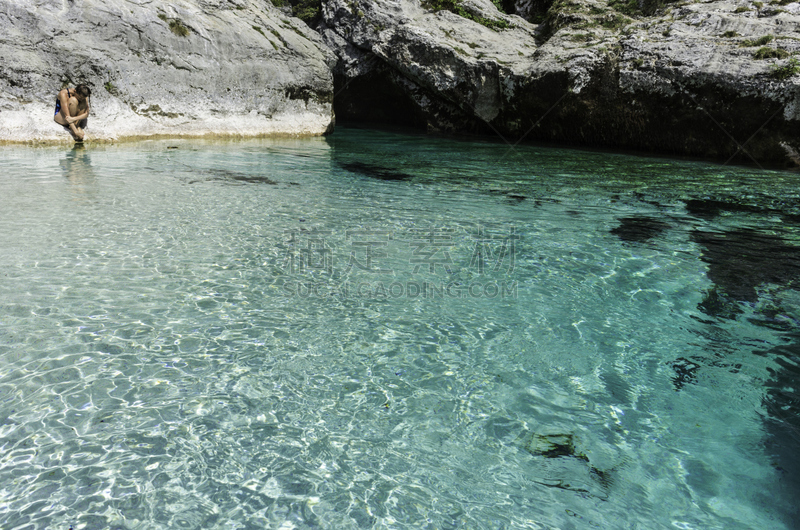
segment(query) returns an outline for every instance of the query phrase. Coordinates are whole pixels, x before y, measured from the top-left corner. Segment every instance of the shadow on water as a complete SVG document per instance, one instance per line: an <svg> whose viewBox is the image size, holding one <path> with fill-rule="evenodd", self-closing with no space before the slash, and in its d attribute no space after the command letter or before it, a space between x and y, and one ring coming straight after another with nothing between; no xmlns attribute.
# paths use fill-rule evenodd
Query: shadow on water
<svg viewBox="0 0 800 530"><path fill-rule="evenodd" d="M773 208L768 208L747 204L707 199L693 199L685 201L686 210L689 214L702 219L711 220L725 213L751 214L766 215L776 215L781 217L783 221L789 223L800 224L800 215Z"/></svg>
<svg viewBox="0 0 800 530"><path fill-rule="evenodd" d="M702 261L708 265L707 275L716 287L715 297L731 303L742 302L754 303L758 301L758 288L768 284L773 284L788 288L796 288L800 279L800 247L788 244L779 236L750 229L737 229L724 232L712 232L696 231L692 233L692 239L702 247ZM716 312L720 306L719 301L705 300L700 308L711 316L725 316Z"/></svg>
<svg viewBox="0 0 800 530"><path fill-rule="evenodd" d="M783 290L800 290L800 246L792 244L776 233L745 228L719 231L693 230L689 236L700 248L700 260L707 265L706 276L714 285L697 308L711 318L734 320L744 313L743 304L755 305L763 295L770 296ZM786 493L786 499L800 498L800 332L785 319L775 319L776 315L785 311L773 308L759 310L759 319L751 318L751 322L783 333L787 344L753 354L768 355L775 359L779 368L769 370L763 401L767 414L763 421L765 430L765 449L780 477L780 490ZM687 213L710 222L723 214L735 214L780 217L785 224L798 221L798 216L792 212L713 200L693 200L686 201ZM621 224L609 231L626 243L645 243L661 234L670 226L660 220L645 216L632 216L618 219ZM697 371L703 368L703 360L682 358L670 363L674 372L673 383L676 392L697 382ZM800 528L800 505L783 514L789 528ZM730 364L727 369L737 371L740 365ZM703 321L710 326L714 321Z"/></svg>
<svg viewBox="0 0 800 530"><path fill-rule="evenodd" d="M720 232L694 231L690 236L701 248L701 259L707 266L707 276L714 286L697 308L713 318L736 319L743 311L741 304L756 304L766 288L780 290L800 288L800 247L791 244L778 235L751 229L739 228ZM775 357L780 369L770 371L770 378L766 384L764 404L768 414L764 419L766 451L780 475L780 490L786 492L787 498L800 498L800 398L798 392L800 381L800 334L794 333L787 337L792 344L770 350L765 353ZM776 320L770 310L762 311L764 318L752 322L780 331L790 331L790 325ZM789 527L797 528L800 523L798 508L794 507L785 517ZM674 366L678 380L684 383L693 382L693 371L700 367L695 365L685 374ZM719 213L724 210L717 205L713 206ZM754 212L737 208L736 212ZM678 364L677 368L686 368L686 364ZM683 386L676 383L676 390ZM768 215L775 212L765 211Z"/></svg>

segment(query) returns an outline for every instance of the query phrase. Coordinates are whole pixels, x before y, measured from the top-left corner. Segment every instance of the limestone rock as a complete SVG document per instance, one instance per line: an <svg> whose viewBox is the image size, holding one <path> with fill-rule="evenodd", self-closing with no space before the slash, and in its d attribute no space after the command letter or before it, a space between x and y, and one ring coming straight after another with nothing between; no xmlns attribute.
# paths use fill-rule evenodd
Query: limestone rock
<svg viewBox="0 0 800 530"><path fill-rule="evenodd" d="M499 11L491 0L462 0L459 4L472 20L448 11L431 12L417 0L324 0L319 32L340 58L334 71L338 117L393 122L439 130L497 135L511 143L520 139L553 141L691 155L764 164L780 164L787 160L785 146L796 146L800 113L800 78L794 54L800 52L800 4L777 5L727 0L660 4L655 1L626 3L601 0L552 0L540 25ZM530 19L544 4L520 0L514 3L515 10Z"/></svg>
<svg viewBox="0 0 800 530"><path fill-rule="evenodd" d="M322 134L332 126L332 68L334 57L315 32L298 19L286 15L267 0L151 0L0 0L0 137L0 141L69 140L69 135L53 121L55 97L62 86L86 83L92 88L91 114L87 131L89 139L111 139L129 136L222 134L229 135L287 134Z"/></svg>

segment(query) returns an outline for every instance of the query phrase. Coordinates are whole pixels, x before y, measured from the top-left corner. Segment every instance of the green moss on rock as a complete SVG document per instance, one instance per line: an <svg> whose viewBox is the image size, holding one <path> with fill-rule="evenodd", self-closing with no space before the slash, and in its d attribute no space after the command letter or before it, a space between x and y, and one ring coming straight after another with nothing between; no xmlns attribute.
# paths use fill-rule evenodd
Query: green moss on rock
<svg viewBox="0 0 800 530"><path fill-rule="evenodd" d="M786 64L774 66L770 74L774 79L783 80L793 77L795 74L800 73L800 61L792 56Z"/></svg>
<svg viewBox="0 0 800 530"><path fill-rule="evenodd" d="M308 25L312 27L317 24L321 17L321 0L284 0L292 6L292 15L301 19Z"/></svg>
<svg viewBox="0 0 800 530"><path fill-rule="evenodd" d="M753 55L755 59L766 59L773 58L782 59L788 57L790 54L786 50L778 48L762 47L757 50Z"/></svg>
<svg viewBox="0 0 800 530"><path fill-rule="evenodd" d="M432 11L437 12L444 10L449 11L462 17L476 22L489 28L494 30L505 29L511 26L506 21L499 19L489 19L472 13L466 10L461 4L461 0L423 0L422 5L423 7ZM497 2L494 3L497 7Z"/></svg>

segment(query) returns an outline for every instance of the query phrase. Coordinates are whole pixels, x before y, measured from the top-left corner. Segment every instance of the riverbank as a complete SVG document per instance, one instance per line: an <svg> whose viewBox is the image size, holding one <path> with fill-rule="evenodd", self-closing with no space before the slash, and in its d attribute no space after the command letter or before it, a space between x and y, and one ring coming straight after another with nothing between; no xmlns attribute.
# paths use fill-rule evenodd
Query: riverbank
<svg viewBox="0 0 800 530"><path fill-rule="evenodd" d="M126 0L85 0L68 5L0 0L0 61L5 66L0 74L0 143L71 143L71 136L53 121L55 95L61 87L87 83L92 90L88 140L105 142L144 137L188 137L212 135L247 136L282 135L296 136L320 135L330 131L333 121L332 53L317 34L301 21L276 8L269 0L238 1L217 5L187 1L174 2L156 1L144 5Z"/></svg>
<svg viewBox="0 0 800 530"><path fill-rule="evenodd" d="M663 2L625 2L601 0L571 0L535 3L540 11L528 20L500 11L492 0L459 0L452 2L405 0L327 0L322 3L322 20L317 28L340 58L334 71L338 118L401 123L428 130L498 135L510 141L543 141L615 149L629 149L775 167L794 165L787 153L798 150L800 111L800 4L786 0L767 3L730 0Z"/></svg>
<svg viewBox="0 0 800 530"><path fill-rule="evenodd" d="M498 137L511 144L530 141L694 158L767 167L797 167L800 149L800 3L781 0L768 4L735 0L623 3L612 0L570 0L538 3L479 0L428 1L412 0L321 0L318 13L304 22L270 0L231 0L223 4L154 1L145 6L126 0L87 0L67 6L0 1L0 57L5 67L0 74L0 143L70 143L70 137L52 121L52 105L59 87L87 83L93 88L89 141L108 142L151 137L249 136L310 136L331 133L336 119L413 127L418 131Z"/></svg>
<svg viewBox="0 0 800 530"><path fill-rule="evenodd" d="M294 111L288 110L267 119L256 114L236 115L201 120L181 117L159 121L141 116L131 111L116 114L101 103L94 103L87 130L86 143L110 143L148 139L218 137L227 138L320 136L332 131L332 121L327 108L298 108ZM75 141L66 130L52 120L52 111L46 104L32 103L17 111L3 113L0 144L31 144L36 145L71 144Z"/></svg>

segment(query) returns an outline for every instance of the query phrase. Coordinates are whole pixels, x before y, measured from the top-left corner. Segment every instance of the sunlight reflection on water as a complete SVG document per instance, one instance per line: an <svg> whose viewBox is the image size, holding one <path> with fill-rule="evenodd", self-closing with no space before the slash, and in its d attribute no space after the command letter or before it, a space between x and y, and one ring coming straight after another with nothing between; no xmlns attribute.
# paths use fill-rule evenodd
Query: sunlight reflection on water
<svg viewBox="0 0 800 530"><path fill-rule="evenodd" d="M177 140L75 149L2 147L0 187L0 524L4 528L385 528L790 528L798 475L791 452L798 447L796 386L800 211L796 175L677 161L537 147L447 140L388 132L342 129L329 138L202 142Z"/></svg>

